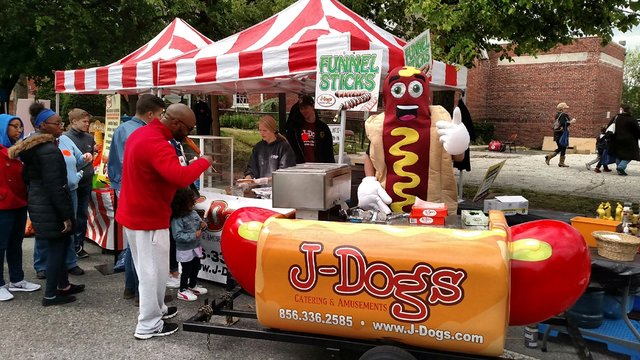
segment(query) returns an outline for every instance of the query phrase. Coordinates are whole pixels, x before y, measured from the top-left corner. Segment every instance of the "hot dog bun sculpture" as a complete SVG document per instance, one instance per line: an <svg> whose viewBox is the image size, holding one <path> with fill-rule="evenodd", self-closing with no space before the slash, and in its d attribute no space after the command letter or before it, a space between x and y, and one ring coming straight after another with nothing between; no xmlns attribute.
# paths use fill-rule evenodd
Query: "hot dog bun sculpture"
<svg viewBox="0 0 640 360"><path fill-rule="evenodd" d="M509 227L500 211L490 212L490 230L483 231L414 226L394 226L283 219L281 215L270 210L246 207L237 210L228 217L223 227L221 246L228 269L246 291L255 296L258 320L267 327L356 338L385 339L428 348L493 356L500 355L504 347L507 326L535 323L561 313L573 304L586 288L590 273L590 261L588 249L582 236L568 224L552 220L541 220Z"/></svg>

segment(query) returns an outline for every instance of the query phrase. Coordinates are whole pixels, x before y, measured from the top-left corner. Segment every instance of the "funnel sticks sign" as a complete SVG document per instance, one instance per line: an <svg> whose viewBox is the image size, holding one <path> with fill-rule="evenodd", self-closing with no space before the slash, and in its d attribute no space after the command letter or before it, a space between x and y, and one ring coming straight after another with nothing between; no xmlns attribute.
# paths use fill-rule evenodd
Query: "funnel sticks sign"
<svg viewBox="0 0 640 360"><path fill-rule="evenodd" d="M319 54L316 82L316 108L327 110L342 110L363 111L376 110L380 84L380 77L382 61L382 50L369 50L335 54Z"/></svg>
<svg viewBox="0 0 640 360"><path fill-rule="evenodd" d="M405 66L412 66L421 69L425 69L426 67L431 65L432 59L431 51L430 34L429 30L426 30L418 36L407 43L404 48Z"/></svg>

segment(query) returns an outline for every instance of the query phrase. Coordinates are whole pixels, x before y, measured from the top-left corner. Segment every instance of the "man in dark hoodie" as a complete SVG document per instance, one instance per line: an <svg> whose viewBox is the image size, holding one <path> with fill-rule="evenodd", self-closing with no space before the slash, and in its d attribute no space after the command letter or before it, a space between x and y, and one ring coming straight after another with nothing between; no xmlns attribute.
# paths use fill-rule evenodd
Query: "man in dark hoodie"
<svg viewBox="0 0 640 360"><path fill-rule="evenodd" d="M317 163L335 163L333 151L333 140L331 132L328 126L323 122L319 120L317 111L314 108L315 101L312 97L305 95L300 97L298 105L298 110L291 108L290 117L287 123L286 137L296 156L296 163L314 162Z"/></svg>
<svg viewBox="0 0 640 360"><path fill-rule="evenodd" d="M74 211L67 181L67 173L65 161L61 152L56 143L62 132L63 124L59 115L51 110L44 107L41 103L35 102L29 108L32 123L36 131L31 136L17 143L9 149L9 157L15 159L19 157L24 162L23 178L28 187L28 210L36 235L42 239L46 240L48 253L46 261L46 285L44 297L42 301L43 306L57 305L76 301L74 294L84 291L85 286L71 284L68 279L68 274L65 263L66 253L69 248L73 226Z"/></svg>

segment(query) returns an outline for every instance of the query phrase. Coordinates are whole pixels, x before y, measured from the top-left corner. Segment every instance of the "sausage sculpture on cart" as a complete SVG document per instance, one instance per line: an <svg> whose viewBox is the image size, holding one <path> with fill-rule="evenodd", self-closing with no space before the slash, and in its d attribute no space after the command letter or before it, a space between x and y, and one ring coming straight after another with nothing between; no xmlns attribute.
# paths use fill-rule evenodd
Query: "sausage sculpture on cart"
<svg viewBox="0 0 640 360"><path fill-rule="evenodd" d="M404 344L410 349L418 348L483 356L499 356L504 352L507 326L540 322L565 310L573 304L587 287L590 271L590 260L587 246L581 235L567 223L551 220L541 220L508 227L501 211L490 212L490 230L462 230L458 229L327 222L286 219L280 214L267 209L246 207L234 211L224 224L221 245L229 271L246 292L255 296L257 321L266 328L278 330L250 334L245 330L238 330L240 336L295 341L302 339L316 343L328 335L332 344L341 339L352 346L356 338L371 346L387 344ZM187 321L184 330L221 333L234 332L200 321Z"/></svg>
<svg viewBox="0 0 640 360"><path fill-rule="evenodd" d="M251 330L207 323L214 310L220 310L220 304L203 307L197 316L183 324L185 330L319 345L331 348L372 349L377 359L392 358L404 349L377 346L393 344L415 352L446 354L445 358L493 357L503 355L508 325L533 324L557 315L573 305L589 284L590 260L587 245L579 232L564 222L541 220L508 227L502 212L489 212L489 230L469 230L423 226L399 226L289 219L269 209L246 207L234 211L225 221L221 238L221 247L227 268L245 292L255 297L255 314L226 310L225 315L256 318L263 329ZM430 107L427 76L417 68L403 67L391 70L384 84L385 113L368 119L365 127L371 143L370 154L375 176L369 175L358 189L359 206L400 213L409 211L416 197L447 204L450 212L456 214L457 197L451 164L452 157L465 153L470 138L454 110L454 122L442 107ZM228 298L224 305L233 304Z"/></svg>

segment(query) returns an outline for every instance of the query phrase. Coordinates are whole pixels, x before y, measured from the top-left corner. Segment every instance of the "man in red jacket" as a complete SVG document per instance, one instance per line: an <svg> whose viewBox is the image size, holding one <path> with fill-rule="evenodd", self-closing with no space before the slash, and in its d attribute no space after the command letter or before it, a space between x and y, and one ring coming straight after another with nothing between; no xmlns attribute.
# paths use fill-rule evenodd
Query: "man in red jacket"
<svg viewBox="0 0 640 360"><path fill-rule="evenodd" d="M183 104L174 104L169 106L160 120L156 119L132 133L125 146L120 199L115 219L123 226L124 235L130 245L135 266L139 279L139 296L140 300L138 322L134 336L138 339L146 339L156 336L166 336L176 332L179 325L162 321L177 315L177 307L167 307L164 303L166 276L169 271L169 229L171 209L170 205L176 190L187 186L196 180L214 162L210 156L203 156L187 166L181 166L174 149L169 142L170 139L182 140L193 130L196 120L193 111Z"/></svg>

